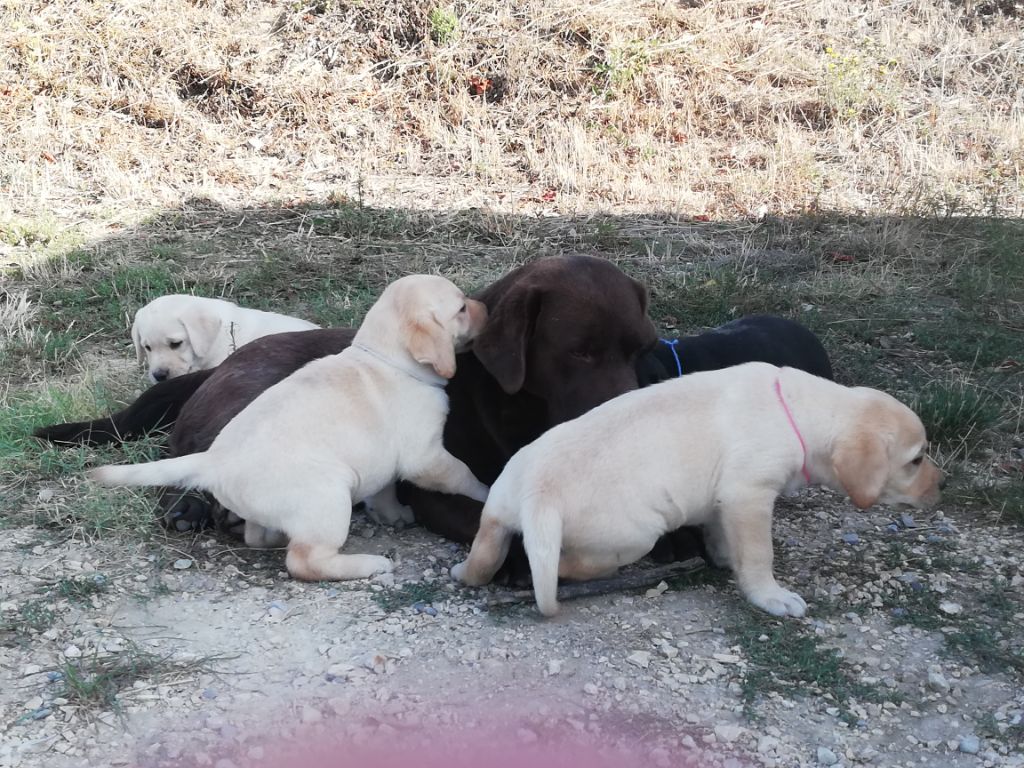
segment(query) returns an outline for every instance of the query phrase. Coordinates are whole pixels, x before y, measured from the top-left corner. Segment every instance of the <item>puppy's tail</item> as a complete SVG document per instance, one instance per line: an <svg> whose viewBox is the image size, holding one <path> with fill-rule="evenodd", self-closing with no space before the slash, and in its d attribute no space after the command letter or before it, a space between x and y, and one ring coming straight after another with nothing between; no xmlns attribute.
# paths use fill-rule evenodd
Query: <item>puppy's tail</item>
<svg viewBox="0 0 1024 768"><path fill-rule="evenodd" d="M562 537L562 525L561 516L557 510L528 501L522 518L523 528L523 539L531 570L536 602L540 612L546 616L554 616L558 611L557 589Z"/></svg>
<svg viewBox="0 0 1024 768"><path fill-rule="evenodd" d="M109 465L90 470L87 474L90 479L102 485L115 486L140 486L157 485L191 489L206 489L203 477L203 468L208 465L209 459L204 452L146 463L126 465Z"/></svg>

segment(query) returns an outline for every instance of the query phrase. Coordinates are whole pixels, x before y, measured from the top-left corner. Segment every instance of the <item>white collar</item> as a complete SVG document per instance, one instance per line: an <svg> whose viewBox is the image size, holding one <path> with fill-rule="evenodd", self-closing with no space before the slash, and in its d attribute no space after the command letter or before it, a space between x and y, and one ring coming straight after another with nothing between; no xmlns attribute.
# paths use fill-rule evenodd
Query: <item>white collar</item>
<svg viewBox="0 0 1024 768"><path fill-rule="evenodd" d="M350 346L371 356L400 372L422 383L443 389L448 383L446 379L436 374L426 373L421 370L416 370L385 355L361 343L354 342Z"/></svg>

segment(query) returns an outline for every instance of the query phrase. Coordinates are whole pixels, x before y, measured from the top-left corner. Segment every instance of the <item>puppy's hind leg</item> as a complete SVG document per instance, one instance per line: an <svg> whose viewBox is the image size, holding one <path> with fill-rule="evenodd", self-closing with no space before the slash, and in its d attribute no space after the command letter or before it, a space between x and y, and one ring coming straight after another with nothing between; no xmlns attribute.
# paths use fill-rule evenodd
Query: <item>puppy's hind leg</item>
<svg viewBox="0 0 1024 768"><path fill-rule="evenodd" d="M485 502L488 495L488 487L479 481L464 463L440 447L423 464L421 469L411 474L407 479L424 489L465 496L480 502Z"/></svg>
<svg viewBox="0 0 1024 768"><path fill-rule="evenodd" d="M562 522L560 514L554 509L540 505L528 500L524 505L522 518L523 522L523 539L531 570L536 603L541 613L546 616L554 616L558 611L557 591L562 540Z"/></svg>
<svg viewBox="0 0 1024 768"><path fill-rule="evenodd" d="M479 529L474 539L468 559L452 567L451 574L454 579L470 586L478 586L489 583L503 563L508 553L513 532L488 513L485 506Z"/></svg>
<svg viewBox="0 0 1024 768"><path fill-rule="evenodd" d="M289 521L287 533L290 537L286 559L287 569L294 578L310 581L327 581L365 578L392 570L393 564L390 559L381 556L361 554L343 555L338 552L347 540L351 516L351 502L349 498L321 500L317 508L305 509L294 519Z"/></svg>
<svg viewBox="0 0 1024 768"><path fill-rule="evenodd" d="M414 515L411 508L400 503L396 494L396 483L390 483L376 494L364 500L367 515L374 521L381 524L400 528L414 523Z"/></svg>

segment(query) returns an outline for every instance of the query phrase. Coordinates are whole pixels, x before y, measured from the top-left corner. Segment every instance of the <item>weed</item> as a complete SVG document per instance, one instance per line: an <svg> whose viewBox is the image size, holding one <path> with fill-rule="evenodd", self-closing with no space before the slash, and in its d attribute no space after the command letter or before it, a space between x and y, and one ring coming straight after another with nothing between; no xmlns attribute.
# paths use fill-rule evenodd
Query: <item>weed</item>
<svg viewBox="0 0 1024 768"><path fill-rule="evenodd" d="M98 654L64 662L56 669L62 680L61 696L73 703L87 709L119 710L118 694L138 681L150 679L159 679L198 672L206 668L212 659L204 658L187 662L176 661L169 657L158 657L131 644L126 650L118 654L102 656Z"/></svg>
<svg viewBox="0 0 1024 768"><path fill-rule="evenodd" d="M977 441L984 431L996 425L1001 417L1001 406L994 393L974 385L964 378L958 378L942 381L929 381L917 393L911 405L924 424L929 438L932 442L948 446L962 443L969 440Z"/></svg>
<svg viewBox="0 0 1024 768"><path fill-rule="evenodd" d="M388 612L392 612L403 609L418 603L430 604L445 594L439 583L431 582L415 582L373 593L373 598L379 607Z"/></svg>
<svg viewBox="0 0 1024 768"><path fill-rule="evenodd" d="M454 40L458 33L458 18L453 10L440 8L431 9L428 17L431 39L438 45L446 45Z"/></svg>
<svg viewBox="0 0 1024 768"><path fill-rule="evenodd" d="M90 597L104 593L109 587L109 583L106 577L101 574L95 574L91 576L84 576L62 579L54 586L54 592L61 597L66 598L74 602L87 602Z"/></svg>
<svg viewBox="0 0 1024 768"><path fill-rule="evenodd" d="M608 96L619 93L634 83L650 67L653 41L634 40L627 43L606 48L593 65L593 70L601 85L595 90Z"/></svg>
<svg viewBox="0 0 1024 768"><path fill-rule="evenodd" d="M850 700L875 701L880 695L872 688L856 681L837 651L820 645L816 637L802 625L792 621L780 621L764 617L751 611L746 624L731 628L730 634L742 648L749 665L742 683L745 710L749 717L756 717L754 706L760 695L770 692L792 695L806 692L818 695L830 694L843 711L843 718L851 723L853 716L845 709Z"/></svg>

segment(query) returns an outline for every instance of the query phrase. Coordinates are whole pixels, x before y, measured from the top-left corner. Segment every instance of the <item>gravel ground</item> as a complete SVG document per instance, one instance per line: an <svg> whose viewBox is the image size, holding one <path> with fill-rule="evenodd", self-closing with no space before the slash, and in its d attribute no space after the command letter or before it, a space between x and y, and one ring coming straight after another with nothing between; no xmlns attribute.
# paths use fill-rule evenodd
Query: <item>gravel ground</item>
<svg viewBox="0 0 1024 768"><path fill-rule="evenodd" d="M962 649L952 654L945 639L973 615L972 599L994 584L1019 597L1024 578L1019 531L972 525L937 512L913 518L887 508L862 513L826 492L812 491L778 505L776 535L780 580L798 589L812 605L808 619L780 622L747 609L726 577L712 572L672 585L569 602L555 620L541 620L533 605L490 606L497 590L469 590L453 584L446 571L465 551L418 528L392 532L356 516L350 549L393 555L397 570L370 583L304 584L286 578L280 553L253 553L215 537L160 540L133 547L56 539L39 528L9 528L0 543L0 584L5 632L0 650L0 766L171 765L256 765L283 745L322 742L341 746L404 739L453 750L461 734L491 734L520 747L586 743L654 765L763 766L842 765L1021 766L1024 762L1021 678ZM915 614L914 592L936 598L938 611ZM1024 620L1019 601L1003 612L1009 628ZM44 490L41 503L61 502Z"/></svg>

